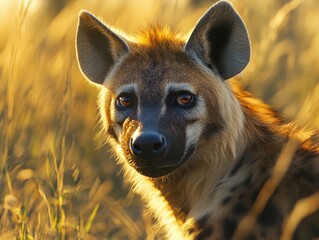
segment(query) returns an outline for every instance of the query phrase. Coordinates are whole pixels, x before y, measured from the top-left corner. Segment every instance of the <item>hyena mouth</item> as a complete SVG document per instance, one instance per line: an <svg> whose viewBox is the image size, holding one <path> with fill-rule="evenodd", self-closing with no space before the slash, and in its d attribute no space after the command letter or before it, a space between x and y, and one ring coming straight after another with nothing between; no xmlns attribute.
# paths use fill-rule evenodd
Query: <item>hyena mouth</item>
<svg viewBox="0 0 319 240"><path fill-rule="evenodd" d="M188 160L194 151L193 147L188 148L185 150L185 145L184 141L173 139L169 135L153 129L144 129L143 131L137 132L123 142L122 148L124 150L127 161L136 171L145 176L153 178L161 177L171 173L182 165L187 160Z"/></svg>
<svg viewBox="0 0 319 240"><path fill-rule="evenodd" d="M134 166L133 166L136 170L136 171L145 176L153 178L157 178L165 176L172 173L180 167L188 160L189 160L195 150L195 146L191 146L187 151L185 155L178 161L172 161L165 159L155 159L151 161L153 162L144 163L140 165L135 163L140 161L136 158L134 162L135 162ZM163 162L167 162L167 164L163 164Z"/></svg>

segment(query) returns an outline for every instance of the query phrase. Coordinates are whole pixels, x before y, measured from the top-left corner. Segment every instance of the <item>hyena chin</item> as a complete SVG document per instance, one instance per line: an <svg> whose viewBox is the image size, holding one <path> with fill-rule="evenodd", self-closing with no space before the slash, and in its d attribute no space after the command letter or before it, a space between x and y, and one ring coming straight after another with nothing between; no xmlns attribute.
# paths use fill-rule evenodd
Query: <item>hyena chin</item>
<svg viewBox="0 0 319 240"><path fill-rule="evenodd" d="M91 14L85 11L80 12L76 39L77 57L79 65L85 77L101 88L99 106L104 133L118 160L123 166L125 178L132 183L134 191L142 196L162 227L166 230L168 239L277 239L292 231L294 239L310 239L311 234L318 234L319 213L314 210L293 229L287 227L291 221L290 217L298 200L314 197L319 189L319 149L313 133L297 127L293 124L286 122L266 105L255 99L234 81L229 79L238 74L246 67L250 58L250 42L244 23L229 2L221 1L211 7L199 21L187 40L165 27L151 27L134 38L115 32ZM242 224L261 198L270 194L258 210L254 220L248 229ZM282 158L281 152L290 145L294 146L290 152L291 158L286 169L282 167L276 172L278 160ZM269 182L278 179L281 173L280 181L271 189ZM268 191L263 191L267 187Z"/></svg>

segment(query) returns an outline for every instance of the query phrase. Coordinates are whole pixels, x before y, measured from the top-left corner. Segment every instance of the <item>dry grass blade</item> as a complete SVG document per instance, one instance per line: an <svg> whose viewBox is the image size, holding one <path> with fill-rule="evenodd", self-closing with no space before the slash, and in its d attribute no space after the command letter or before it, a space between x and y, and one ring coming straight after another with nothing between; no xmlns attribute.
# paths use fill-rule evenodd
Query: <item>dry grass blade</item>
<svg viewBox="0 0 319 240"><path fill-rule="evenodd" d="M297 227L302 220L306 217L314 213L319 210L319 192L318 192L306 198L299 201L298 201L290 215L285 225L284 230L282 234L280 239L283 240L289 240L293 239L293 235Z"/></svg>
<svg viewBox="0 0 319 240"><path fill-rule="evenodd" d="M85 232L87 233L89 232L91 228L95 217L100 206L99 205L98 203L94 208L85 225Z"/></svg>
<svg viewBox="0 0 319 240"><path fill-rule="evenodd" d="M20 10L18 15L17 26L17 30L16 37L13 42L12 46L10 59L9 64L9 71L8 75L7 80L4 85L7 87L5 103L6 115L4 130L5 129L4 139L1 141L4 141L4 145L3 150L1 154L0 179L0 187L3 183L3 172L6 172L8 180L8 174L6 170L4 170L6 166L9 156L9 150L12 139L12 132L14 127L13 124L14 103L15 89L15 75L17 70L16 67L16 63L18 59L18 53L20 49L20 43L22 36L22 31L25 25L26 21L27 14L30 6L33 0L28 1L26 5L24 0L23 0L21 4ZM12 192L11 186L9 186L11 194Z"/></svg>

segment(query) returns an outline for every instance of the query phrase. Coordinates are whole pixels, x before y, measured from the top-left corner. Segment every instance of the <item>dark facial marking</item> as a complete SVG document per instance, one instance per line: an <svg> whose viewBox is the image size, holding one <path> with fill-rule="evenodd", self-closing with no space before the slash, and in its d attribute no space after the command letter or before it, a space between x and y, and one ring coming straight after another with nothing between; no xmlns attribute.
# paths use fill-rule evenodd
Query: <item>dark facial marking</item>
<svg viewBox="0 0 319 240"><path fill-rule="evenodd" d="M190 145L190 146L185 155L183 159L182 160L183 163L185 161L188 160L189 157L193 154L195 150L195 146L194 145Z"/></svg>
<svg viewBox="0 0 319 240"><path fill-rule="evenodd" d="M216 124L212 123L210 124L208 124L204 127L203 132L201 136L201 138L206 139L204 140L208 140L213 136L220 131L221 127Z"/></svg>

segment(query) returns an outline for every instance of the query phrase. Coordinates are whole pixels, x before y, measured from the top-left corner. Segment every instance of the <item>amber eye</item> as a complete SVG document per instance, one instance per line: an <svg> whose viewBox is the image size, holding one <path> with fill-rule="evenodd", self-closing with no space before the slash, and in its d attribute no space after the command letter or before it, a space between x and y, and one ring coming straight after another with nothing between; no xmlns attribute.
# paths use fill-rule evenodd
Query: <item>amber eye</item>
<svg viewBox="0 0 319 240"><path fill-rule="evenodd" d="M183 93L178 94L176 98L176 102L178 105L179 106L183 108L187 108L191 106L192 106L192 105L194 101L194 95L190 93L186 92L181 92Z"/></svg>
<svg viewBox="0 0 319 240"><path fill-rule="evenodd" d="M129 108L133 106L133 99L131 97L127 96L121 96L117 98L116 103L117 107L122 108L120 109L124 109Z"/></svg>

